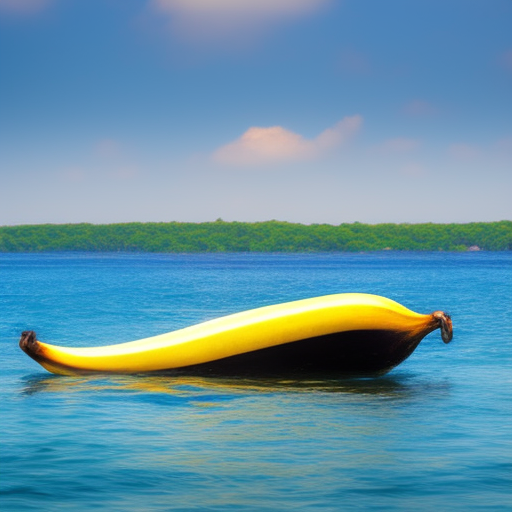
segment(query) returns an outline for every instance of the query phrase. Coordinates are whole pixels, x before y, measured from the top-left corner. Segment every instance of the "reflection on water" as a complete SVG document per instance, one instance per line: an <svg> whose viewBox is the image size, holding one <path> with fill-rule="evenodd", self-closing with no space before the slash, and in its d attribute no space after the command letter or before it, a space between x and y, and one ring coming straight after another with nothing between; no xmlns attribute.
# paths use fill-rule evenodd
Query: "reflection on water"
<svg viewBox="0 0 512 512"><path fill-rule="evenodd" d="M449 384L445 382L425 382L403 376L386 376L377 378L323 379L304 379L252 378L248 379L188 376L183 375L175 376L157 374L153 375L99 375L74 377L55 375L38 375L23 379L22 395L30 395L41 393L84 393L114 391L153 394L165 394L179 396L200 396L205 393L209 395L213 392L226 398L230 395L237 396L258 393L330 393L365 395L372 395L391 398L410 398L417 394L444 393L449 392Z"/></svg>
<svg viewBox="0 0 512 512"><path fill-rule="evenodd" d="M401 374L372 379L226 379L190 376L148 375L105 375L73 377L38 374L22 380L21 392L26 406L37 413L37 405L48 408L28 421L37 442L27 444L27 458L36 462L34 470L44 474L43 481L32 489L32 500L39 488L67 478L62 462L75 473L73 480L90 487L72 492L68 487L61 502L81 497L90 503L94 496L103 494L108 499L108 510L145 510L143 496L147 493L159 501L157 510L173 510L173 502L179 502L182 510L229 510L266 511L299 509L309 511L317 510L319 492L331 506L325 510L340 510L336 504L352 507L376 494L417 496L428 491L423 485L426 457L416 458L415 449L429 436L435 436L437 444L444 439L435 428L435 415L439 396L449 398L452 387L441 380L420 380L413 374ZM452 474L451 458L434 460L439 455L434 451L428 454L437 473ZM52 417L53 430L49 433L44 427ZM401 467L406 461L408 465L406 482ZM426 419L427 411L434 414L433 419ZM42 501L51 502L52 497L42 497ZM16 471L19 461L10 465ZM28 480L23 473L17 479Z"/></svg>

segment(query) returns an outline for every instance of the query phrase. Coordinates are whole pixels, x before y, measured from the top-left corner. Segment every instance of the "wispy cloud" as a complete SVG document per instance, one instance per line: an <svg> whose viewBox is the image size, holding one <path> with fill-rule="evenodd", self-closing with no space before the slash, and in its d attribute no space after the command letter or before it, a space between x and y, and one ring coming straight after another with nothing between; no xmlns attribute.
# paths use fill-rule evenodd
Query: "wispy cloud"
<svg viewBox="0 0 512 512"><path fill-rule="evenodd" d="M0 0L0 12L23 15L36 13L51 3L51 0Z"/></svg>
<svg viewBox="0 0 512 512"><path fill-rule="evenodd" d="M63 181L69 183L81 183L85 181L86 177L86 173L83 169L76 167L70 167L59 173L59 178Z"/></svg>
<svg viewBox="0 0 512 512"><path fill-rule="evenodd" d="M98 141L95 146L94 149L95 154L103 158L110 158L118 157L121 153L121 146L119 142L113 139L105 138Z"/></svg>
<svg viewBox="0 0 512 512"><path fill-rule="evenodd" d="M463 142L450 144L447 148L447 153L451 159L466 165L472 162L478 163L483 169L486 165L490 168L497 166L499 167L504 166L510 168L512 161L512 136L505 136L493 142L479 145L472 143L465 143Z"/></svg>
<svg viewBox="0 0 512 512"><path fill-rule="evenodd" d="M365 53L352 49L345 49L341 51L338 62L338 67L344 74L353 75L358 75L362 76L367 75L370 73L371 68L369 59Z"/></svg>
<svg viewBox="0 0 512 512"><path fill-rule="evenodd" d="M450 145L448 149L449 154L453 157L459 160L468 161L472 160L477 157L481 155L481 150L477 146L464 143L456 143Z"/></svg>
<svg viewBox="0 0 512 512"><path fill-rule="evenodd" d="M113 179L122 181L129 180L139 175L138 168L134 160L132 155L126 152L124 146L117 140L110 138L104 138L97 141L93 148L93 152L96 157L95 162L95 167L103 174Z"/></svg>
<svg viewBox="0 0 512 512"><path fill-rule="evenodd" d="M427 174L423 165L417 162L408 162L399 169L399 173L407 177L413 178L417 178Z"/></svg>
<svg viewBox="0 0 512 512"><path fill-rule="evenodd" d="M194 41L226 40L236 36L247 36L259 31L269 24L310 14L331 0L152 0L152 5L156 11L168 16L171 30L182 38Z"/></svg>
<svg viewBox="0 0 512 512"><path fill-rule="evenodd" d="M378 145L376 148L379 153L388 154L398 154L407 153L416 149L420 146L420 141L416 139L407 138L401 137L389 139Z"/></svg>
<svg viewBox="0 0 512 512"><path fill-rule="evenodd" d="M495 145L496 150L504 155L507 155L512 157L512 136L507 136L509 137L504 137L498 140Z"/></svg>
<svg viewBox="0 0 512 512"><path fill-rule="evenodd" d="M512 72L512 49L510 49L502 54L499 59L499 62L501 66L505 69L510 72Z"/></svg>
<svg viewBox="0 0 512 512"><path fill-rule="evenodd" d="M350 117L345 117L335 125L325 130L313 139L306 139L301 135L288 130L280 126L266 127L251 127L238 139L218 149L213 155L213 159L220 163L231 165L253 165L263 163L271 163L311 159L319 156L346 143L360 128L363 121L361 116L357 115Z"/></svg>
<svg viewBox="0 0 512 512"><path fill-rule="evenodd" d="M139 171L137 167L127 165L129 166L122 166L115 168L107 174L107 175L115 180L124 181L131 180L139 176Z"/></svg>
<svg viewBox="0 0 512 512"><path fill-rule="evenodd" d="M437 108L432 104L424 100L419 99L415 99L406 103L403 107L403 111L406 115L415 117L424 116L429 116L437 113Z"/></svg>

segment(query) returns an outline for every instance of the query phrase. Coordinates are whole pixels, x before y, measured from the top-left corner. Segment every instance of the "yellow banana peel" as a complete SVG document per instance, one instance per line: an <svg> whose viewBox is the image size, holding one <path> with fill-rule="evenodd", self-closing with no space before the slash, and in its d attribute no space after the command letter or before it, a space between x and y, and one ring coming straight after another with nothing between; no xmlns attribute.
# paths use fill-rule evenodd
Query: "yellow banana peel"
<svg viewBox="0 0 512 512"><path fill-rule="evenodd" d="M430 314L418 314L396 302L384 297L369 294L347 293L312 298L259 308L227 316L168 333L131 342L96 347L72 348L52 345L38 341L34 331L23 331L20 341L21 349L48 370L56 374L73 375L95 372L132 373L166 371L221 375L276 375L294 373L366 374L385 373L406 359L428 333L440 328L443 341L448 344L452 338L452 325L450 317L440 310Z"/></svg>

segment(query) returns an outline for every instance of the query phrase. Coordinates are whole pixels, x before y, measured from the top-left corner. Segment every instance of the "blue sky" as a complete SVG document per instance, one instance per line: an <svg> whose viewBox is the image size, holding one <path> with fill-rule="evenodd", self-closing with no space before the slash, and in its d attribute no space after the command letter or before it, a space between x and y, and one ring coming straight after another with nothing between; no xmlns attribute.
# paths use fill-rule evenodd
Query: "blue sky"
<svg viewBox="0 0 512 512"><path fill-rule="evenodd" d="M475 1L469 0L225 0L0 0L0 225L35 223L161 221L260 221L274 219L306 223L379 222L464 222L512 219L512 7L510 0Z"/></svg>

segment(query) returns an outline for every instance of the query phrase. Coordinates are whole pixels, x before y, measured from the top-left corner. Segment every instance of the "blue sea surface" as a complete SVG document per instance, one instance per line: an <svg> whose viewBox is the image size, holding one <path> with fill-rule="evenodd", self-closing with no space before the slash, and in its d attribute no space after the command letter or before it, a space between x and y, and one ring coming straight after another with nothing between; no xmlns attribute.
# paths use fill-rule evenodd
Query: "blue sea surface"
<svg viewBox="0 0 512 512"><path fill-rule="evenodd" d="M2 512L77 510L136 511L467 511L510 512L512 508L512 253L382 253L362 254L205 254L195 255L62 253L48 254L0 254L0 412L1 416L0 505ZM365 379L225 379L188 376L112 376L68 377L51 375L17 347L21 330L34 329L40 340L60 345L93 346L128 341L169 331L237 311L302 298L342 292L366 292L387 296L418 312L447 311L454 321L454 342L445 346L438 331L426 337L409 359L384 377Z"/></svg>

